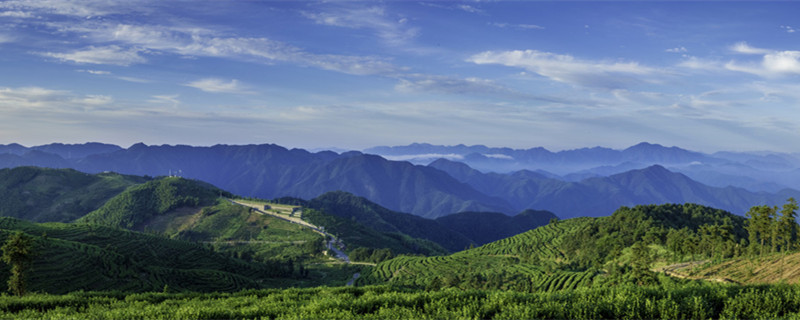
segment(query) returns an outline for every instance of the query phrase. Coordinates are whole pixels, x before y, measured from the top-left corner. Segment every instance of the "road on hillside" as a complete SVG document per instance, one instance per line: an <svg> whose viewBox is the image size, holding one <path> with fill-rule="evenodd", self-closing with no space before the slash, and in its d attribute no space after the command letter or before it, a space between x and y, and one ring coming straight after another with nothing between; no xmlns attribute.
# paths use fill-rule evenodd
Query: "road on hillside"
<svg viewBox="0 0 800 320"><path fill-rule="evenodd" d="M324 231L324 229L309 223L299 218L283 216L272 212L262 210L263 207L253 204L249 204L241 202L228 198L227 200L234 204L243 206L254 209L258 213L272 216L286 221L304 226L324 236L328 240L326 243L327 248L335 253L335 258L336 258L346 263L350 263L350 260L348 256L336 246L337 239L332 235Z"/></svg>

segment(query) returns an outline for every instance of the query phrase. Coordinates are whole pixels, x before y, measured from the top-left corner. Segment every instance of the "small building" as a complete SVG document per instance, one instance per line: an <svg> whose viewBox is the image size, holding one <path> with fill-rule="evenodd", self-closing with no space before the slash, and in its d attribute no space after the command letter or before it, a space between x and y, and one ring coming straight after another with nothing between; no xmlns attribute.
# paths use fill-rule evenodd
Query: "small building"
<svg viewBox="0 0 800 320"><path fill-rule="evenodd" d="M265 204L263 208L264 211L272 209L270 205Z"/></svg>

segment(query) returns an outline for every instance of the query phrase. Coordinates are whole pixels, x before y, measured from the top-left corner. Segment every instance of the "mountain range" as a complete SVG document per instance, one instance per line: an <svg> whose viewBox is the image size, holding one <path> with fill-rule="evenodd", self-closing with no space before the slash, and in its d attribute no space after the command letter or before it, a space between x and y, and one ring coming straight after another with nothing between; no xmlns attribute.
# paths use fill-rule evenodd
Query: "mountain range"
<svg viewBox="0 0 800 320"><path fill-rule="evenodd" d="M675 172L680 172L697 181L712 186L720 187L735 186L754 191L776 192L786 188L800 189L800 154L773 152L718 152L709 154L687 150L677 147L668 147L644 142L622 150L617 150L601 147L585 148L552 152L541 147L528 149L492 148L480 145L472 146L459 145L455 146L447 146L424 144L413 144L405 146L385 147L375 147L363 150L367 153L377 154L392 160L404 160L417 164L426 165L440 158L466 163L471 167L484 172L510 173L521 170L530 170L568 181L577 181L596 176L607 176L632 170L645 168L655 164L661 165Z"/></svg>
<svg viewBox="0 0 800 320"><path fill-rule="evenodd" d="M400 147L373 148L365 151L398 154L456 155L446 157L460 161L439 160L423 165L405 161L393 161L380 156L354 151L341 153L322 151L313 153L300 149L288 149L274 144L200 147L180 145L149 146L139 143L126 149L110 145L91 143L82 145L48 145L28 148L17 145L0 145L0 167L31 165L56 168L70 168L89 173L112 171L123 174L149 176L178 175L207 182L235 194L263 198L292 197L311 199L331 191L341 190L367 199L391 210L433 219L459 212L497 212L513 215L528 209L551 211L561 218L581 216L606 216L621 206L647 204L692 202L724 209L742 215L753 205L778 205L790 197L800 197L800 192L785 187L787 179L753 180L748 174L768 172L775 176L792 176L793 171L800 173L797 155L772 153L768 154L720 153L709 155L677 148L644 143L622 150L595 147L554 153L542 148L523 150L477 146L444 147L422 144ZM754 190L739 186L709 184L694 180L693 176L758 184L769 190ZM481 170L483 164L506 164L506 168L536 166L515 171ZM578 171L563 175L566 169Z"/></svg>

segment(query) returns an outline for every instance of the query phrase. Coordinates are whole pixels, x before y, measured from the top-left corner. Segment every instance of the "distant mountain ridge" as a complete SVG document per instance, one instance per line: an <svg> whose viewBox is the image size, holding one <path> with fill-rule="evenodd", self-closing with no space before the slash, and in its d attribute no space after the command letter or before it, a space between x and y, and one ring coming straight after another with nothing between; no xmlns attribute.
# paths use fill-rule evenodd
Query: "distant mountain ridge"
<svg viewBox="0 0 800 320"><path fill-rule="evenodd" d="M800 191L787 189L777 193L753 192L741 188L731 187L721 188L708 186L695 181L683 174L672 172L658 165L605 177L594 177L575 182L553 179L531 171L520 171L510 174L483 173L462 163L441 159L434 162L429 165L439 169L487 194L504 198L516 208L534 208L551 211L563 218L586 216L605 216L622 206L632 206L640 204L692 203L715 207L742 215L753 205L776 205L791 197L800 198Z"/></svg>
<svg viewBox="0 0 800 320"><path fill-rule="evenodd" d="M27 165L56 168L71 168L90 173L110 171L135 175L162 176L172 174L208 182L235 194L265 198L288 196L310 199L329 191L342 190L365 197L390 209L430 218L463 211L489 211L509 213L515 212L504 200L486 195L436 169L413 165L406 162L392 162L377 156L353 152L338 154L328 151L313 153L300 149L288 149L273 144L236 146L220 145L204 147L135 144L129 148L105 153L95 153L79 159L65 159L58 155L38 150L31 151L22 156L7 154L0 155L0 167L12 167Z"/></svg>
<svg viewBox="0 0 800 320"><path fill-rule="evenodd" d="M31 165L56 168L71 168L90 173L110 171L127 174L157 176L174 175L205 181L235 194L264 198L292 197L310 199L331 191L341 190L363 197L388 209L432 219L459 212L499 212L512 215L527 209L548 210L562 218L608 215L619 207L642 204L695 202L743 214L750 206L763 204L772 205L781 203L791 196L800 198L800 193L784 187L795 176L800 177L800 162L796 155L769 153L760 154L720 153L709 155L678 148L642 143L620 151L599 147L553 152L540 148L521 150L475 146L442 147L424 144L378 149L398 154L412 149L429 154L448 153L460 161L438 160L428 165L416 165L406 161L391 161L379 156L354 151L341 153L326 151L313 153L300 149L288 149L275 144L197 147L182 145L149 146L139 143L126 149L102 144L72 145L52 145L28 148L13 144L0 147L8 152L0 154L0 167ZM503 173L489 173L474 169L475 164L502 164L508 167L537 165L531 168ZM543 170L553 163L566 167L595 166L564 177ZM769 188L768 192L747 190L722 183L707 185L708 181L736 181ZM772 183L752 177L760 174L775 179ZM64 155L87 154L80 158L65 158ZM702 176L706 180L694 181L695 176ZM456 152L473 152L461 156Z"/></svg>
<svg viewBox="0 0 800 320"><path fill-rule="evenodd" d="M440 158L466 163L471 167L483 172L496 172L507 173L523 170L546 172L563 180L576 181L595 176L607 176L632 170L645 168L657 164L676 172L680 172L702 183L718 187L737 186L753 191L777 192L785 188L800 189L800 153L760 152L718 152L711 154L706 154L675 147L667 147L657 144L643 142L622 150L618 150L601 147L585 148L552 152L541 147L526 149L492 148L481 145L471 146L460 145L448 146L415 143L407 146L383 147L367 148L364 152L383 156L389 159L409 161L416 164L427 165Z"/></svg>

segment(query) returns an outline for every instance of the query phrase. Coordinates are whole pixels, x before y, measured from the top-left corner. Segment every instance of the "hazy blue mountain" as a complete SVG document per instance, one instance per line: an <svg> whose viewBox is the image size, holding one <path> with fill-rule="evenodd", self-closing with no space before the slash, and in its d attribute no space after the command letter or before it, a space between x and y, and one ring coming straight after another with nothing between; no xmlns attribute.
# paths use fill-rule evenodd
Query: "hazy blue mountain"
<svg viewBox="0 0 800 320"><path fill-rule="evenodd" d="M288 196L309 199L330 191L343 190L366 198L390 209L432 218L454 212L469 211L485 211L514 212L504 200L486 195L436 169L388 160L376 156L350 152L339 155L332 152L311 153L300 149L287 149L276 145L218 146L206 147L176 146L149 146L138 144L129 148L109 153L92 155L76 161L76 168L88 172L112 171L138 175L165 175L172 174L205 181L236 194L266 198Z"/></svg>
<svg viewBox="0 0 800 320"><path fill-rule="evenodd" d="M782 204L790 197L800 197L800 191L788 189L776 193L754 192L734 187L711 187L693 180L683 174L672 172L663 167L657 165L604 177L595 177L576 182L572 182L553 179L528 171L520 171L509 174L486 173L470 168L466 164L440 159L429 165L448 173L460 181L470 184L476 189L489 195L504 198L517 210L532 209L548 210L563 218L583 216L606 216L621 206L632 206L640 204L693 203L716 207L742 215L752 206L761 204L776 205Z"/></svg>
<svg viewBox="0 0 800 320"><path fill-rule="evenodd" d="M486 172L507 172L525 169L532 170L540 169L562 175L597 167L618 165L627 162L639 162L645 165L654 164L678 164L696 162L717 163L722 161L704 154L690 151L675 147L668 147L644 142L623 150L616 150L602 147L584 148L552 152L541 147L526 149L492 148L480 145L476 146L436 146L428 144L413 144L406 146L368 148L365 152L392 157L422 164L433 155L448 155L447 159L463 162L478 170Z"/></svg>
<svg viewBox="0 0 800 320"><path fill-rule="evenodd" d="M122 148L116 145L91 142L83 144L66 144L56 143L32 147L31 150L37 150L57 155L65 159L74 159L83 158L90 155L106 153L122 150Z"/></svg>
<svg viewBox="0 0 800 320"><path fill-rule="evenodd" d="M16 143L10 143L12 144L4 145L0 145L0 155L4 154L21 155L28 151L28 148Z"/></svg>
<svg viewBox="0 0 800 320"><path fill-rule="evenodd" d="M482 172L492 172L507 173L523 170L554 173L551 178L574 182L594 177L607 176L654 165L661 165L675 172L681 172L704 184L720 187L735 186L758 192L762 191L775 192L787 187L800 190L800 155L771 152L719 152L712 154L706 154L683 149L678 147L668 147L644 142L622 150L617 150L601 147L585 148L552 152L540 147L527 149L491 148L484 146L439 146L427 144L414 144L406 146L369 148L366 152L409 161L416 164L429 164L440 158L462 162Z"/></svg>

